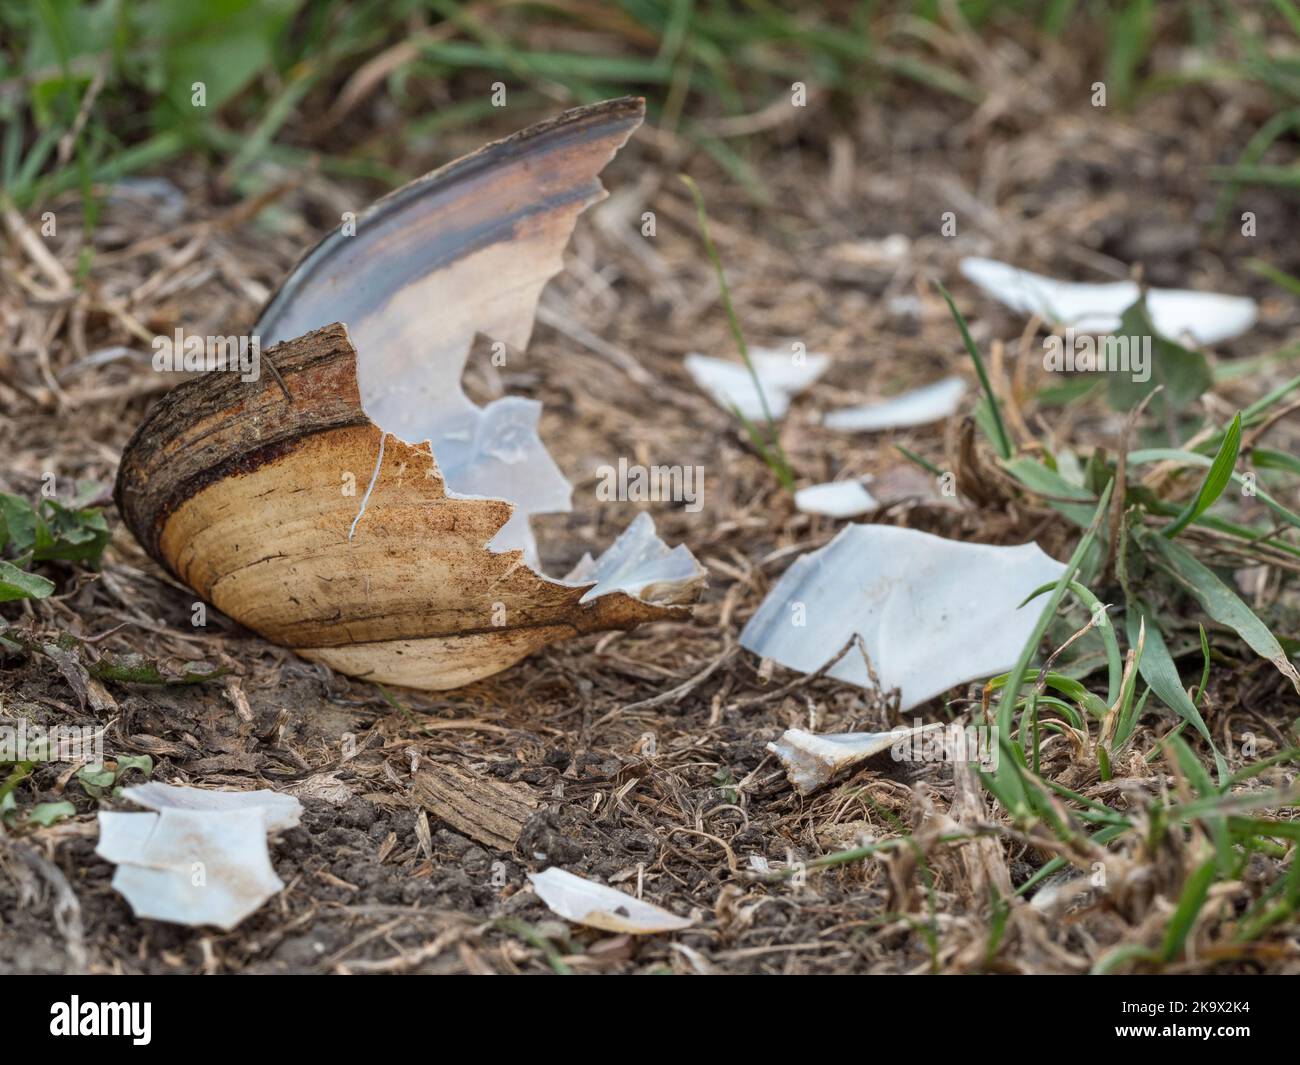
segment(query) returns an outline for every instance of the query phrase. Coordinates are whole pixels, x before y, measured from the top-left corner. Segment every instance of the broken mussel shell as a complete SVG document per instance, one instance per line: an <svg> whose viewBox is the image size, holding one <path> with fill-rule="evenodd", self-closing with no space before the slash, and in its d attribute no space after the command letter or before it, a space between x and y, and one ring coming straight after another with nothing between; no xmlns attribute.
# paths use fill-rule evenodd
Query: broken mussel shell
<svg viewBox="0 0 1300 1065"><path fill-rule="evenodd" d="M460 381L476 336L525 349L543 288L557 271L579 212L605 195L597 175L642 119L643 102L629 98L576 109L450 164L379 201L357 217L354 237L334 232L303 258L268 304L257 326L265 371L255 381L215 369L176 387L154 406L122 455L116 501L127 525L150 555L225 614L272 641L348 675L420 689L449 689L498 672L550 642L579 634L686 616L706 574L684 546L668 549L642 512L603 555L585 557L564 581L541 574L529 515L569 510L571 489L537 436L539 402L506 395L480 408L465 395Z"/></svg>

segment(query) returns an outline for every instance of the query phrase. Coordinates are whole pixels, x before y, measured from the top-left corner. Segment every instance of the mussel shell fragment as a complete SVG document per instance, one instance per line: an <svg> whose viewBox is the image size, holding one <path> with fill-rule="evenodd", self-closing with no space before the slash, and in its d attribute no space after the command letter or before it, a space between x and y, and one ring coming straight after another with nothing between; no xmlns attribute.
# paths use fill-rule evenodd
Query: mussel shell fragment
<svg viewBox="0 0 1300 1065"><path fill-rule="evenodd" d="M585 560L571 581L553 580L538 573L524 504L522 530L503 545L500 535L517 509L511 502L449 483L439 461L470 429L492 424L493 404L481 411L465 398L458 382L477 334L525 345L541 289L556 271L578 213L604 194L596 175L641 120L642 102L625 100L582 108L484 149L394 193L360 215L355 239L331 235L304 258L269 305L258 328L268 343L259 380L216 370L179 385L153 407L122 455L116 489L117 508L148 553L208 602L268 639L347 674L415 688L449 689L495 673L554 640L592 631L629 628L649 620L683 618L705 575L687 550L663 546L643 513L604 557ZM507 398L509 416L536 421L531 400ZM364 399L359 376L375 381Z"/></svg>

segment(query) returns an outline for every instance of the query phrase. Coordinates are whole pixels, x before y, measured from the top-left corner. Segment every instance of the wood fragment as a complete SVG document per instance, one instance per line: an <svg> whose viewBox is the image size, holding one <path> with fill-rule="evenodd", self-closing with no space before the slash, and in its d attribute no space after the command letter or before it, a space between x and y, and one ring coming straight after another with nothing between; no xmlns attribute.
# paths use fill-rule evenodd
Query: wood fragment
<svg viewBox="0 0 1300 1065"><path fill-rule="evenodd" d="M497 850L512 851L525 823L536 809L537 801L530 790L522 786L495 781L463 768L436 762L415 775L415 795L428 811L460 833Z"/></svg>

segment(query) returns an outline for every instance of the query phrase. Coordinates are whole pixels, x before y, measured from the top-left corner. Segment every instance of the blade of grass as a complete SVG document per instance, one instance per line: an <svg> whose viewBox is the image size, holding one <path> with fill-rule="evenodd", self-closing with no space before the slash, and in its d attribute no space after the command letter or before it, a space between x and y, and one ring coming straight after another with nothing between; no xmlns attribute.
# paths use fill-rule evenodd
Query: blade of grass
<svg viewBox="0 0 1300 1065"><path fill-rule="evenodd" d="M1209 457L1198 453L1169 448L1153 448L1130 452L1127 463L1132 466L1168 461L1180 462L1189 466L1208 467L1212 465L1212 461ZM1300 528L1300 515L1286 507L1256 483L1251 488L1255 496L1289 524ZM1243 476L1234 471L1230 475L1230 480L1243 487L1248 483ZM1199 523L1205 523L1207 516L1198 515L1194 520Z"/></svg>
<svg viewBox="0 0 1300 1065"><path fill-rule="evenodd" d="M944 471L915 452L900 444L894 444L895 449L906 458L935 476L940 477L943 475Z"/></svg>
<svg viewBox="0 0 1300 1065"><path fill-rule="evenodd" d="M1029 639L1024 646L998 704L997 720L1000 736L1010 737L1013 711L1031 662L1048 627L1055 616L1071 582L1096 538L1104 520L1114 481L1106 485L1095 512L1092 523L1081 539L1043 609ZM999 777L1003 771L1000 766Z"/></svg>
<svg viewBox="0 0 1300 1065"><path fill-rule="evenodd" d="M770 431L770 453L764 448L760 453L786 490L793 492L795 484L793 473L779 440L779 434L766 397L749 352L730 294L722 264L709 232L707 213L702 193L695 181L687 175L679 175L693 197L702 239L719 284L721 297L733 337L759 398L762 409ZM755 443L762 439L757 427L737 409L732 408Z"/></svg>
<svg viewBox="0 0 1300 1065"><path fill-rule="evenodd" d="M994 428L994 443L1001 458L1008 460L1013 456L1013 449L1003 420L998 402L995 396L981 355L970 333L965 320L957 308L953 299L943 284L935 278L934 284L947 304L961 334L965 347L973 362L985 396Z"/></svg>
<svg viewBox="0 0 1300 1065"><path fill-rule="evenodd" d="M1228 428L1219 449L1196 494L1188 503L1183 511L1163 532L1164 537L1171 538L1202 514L1217 500L1231 480L1239 453L1242 431L1242 415L1239 410Z"/></svg>
<svg viewBox="0 0 1300 1065"><path fill-rule="evenodd" d="M1161 959L1166 963L1171 961L1182 952L1196 918L1205 904L1210 888L1214 881L1217 867L1216 858L1212 857L1202 862L1186 881L1175 911L1168 924L1160 953Z"/></svg>
<svg viewBox="0 0 1300 1065"><path fill-rule="evenodd" d="M1113 705L1119 696L1123 671L1123 660L1113 626L1108 613L1108 608L1082 583L1072 580L1069 584L1069 589L1080 601L1093 617L1097 617L1096 628L1104 644L1108 666L1108 692L1107 705ZM1055 584L1046 584L1030 593L1022 603L1024 605L1053 588Z"/></svg>
<svg viewBox="0 0 1300 1065"><path fill-rule="evenodd" d="M1284 272L1264 261L1259 259L1249 259L1244 264L1248 270L1268 280L1293 296L1300 296L1300 279Z"/></svg>
<svg viewBox="0 0 1300 1065"><path fill-rule="evenodd" d="M1130 644L1136 646L1140 631L1144 629L1145 643L1143 656L1138 665L1139 672L1150 688L1161 700L1194 727L1213 752L1220 782L1225 781L1229 775L1227 764L1218 750L1196 704L1189 697L1155 618L1142 600L1135 597L1129 600L1126 621L1127 632Z"/></svg>

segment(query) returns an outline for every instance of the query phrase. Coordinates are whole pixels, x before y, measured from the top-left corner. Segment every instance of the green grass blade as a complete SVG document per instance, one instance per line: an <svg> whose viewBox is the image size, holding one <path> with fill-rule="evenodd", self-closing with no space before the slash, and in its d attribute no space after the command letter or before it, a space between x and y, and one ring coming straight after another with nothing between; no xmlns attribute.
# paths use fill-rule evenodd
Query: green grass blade
<svg viewBox="0 0 1300 1065"><path fill-rule="evenodd" d="M1227 765L1215 744L1198 708L1183 686L1179 673L1154 616L1139 598L1129 599L1126 620L1127 633L1130 645L1136 646L1141 626L1145 624L1145 641L1144 652L1138 666L1139 673L1158 697L1196 729L1214 753L1220 781L1226 780L1229 774Z"/></svg>
<svg viewBox="0 0 1300 1065"><path fill-rule="evenodd" d="M759 397L765 418L769 426L771 454L764 448L760 453L786 490L793 492L795 483L793 473L779 441L779 434L765 394L750 355L730 294L722 264L709 232L707 214L702 193L693 179L686 175L681 175L681 179L691 192L695 205L702 239L719 284L721 296L733 337ZM736 409L735 410L751 439L757 441L762 438L756 427Z"/></svg>
<svg viewBox="0 0 1300 1065"><path fill-rule="evenodd" d="M1202 514L1218 499L1232 478L1240 448L1242 429L1242 414L1238 411L1226 433L1222 443L1196 494L1173 523L1164 529L1163 536L1171 538Z"/></svg>
<svg viewBox="0 0 1300 1065"><path fill-rule="evenodd" d="M1185 884L1174 913L1167 927L1160 954L1163 961L1170 962L1181 953L1197 917L1204 905L1216 875L1217 859L1212 857L1203 862L1192 874Z"/></svg>
<svg viewBox="0 0 1300 1065"><path fill-rule="evenodd" d="M1213 463L1209 457L1198 453L1169 448L1149 448L1130 452L1127 465L1134 466L1165 461L1178 461L1190 466L1210 467ZM1251 486L1254 495L1268 506L1272 511L1289 524L1300 528L1300 515L1286 507L1261 487L1256 484ZM1248 483L1240 473L1233 472L1229 479L1243 488ZM1209 524L1209 515L1200 515L1195 519L1198 523Z"/></svg>
<svg viewBox="0 0 1300 1065"><path fill-rule="evenodd" d="M966 321L957 308L953 299L943 284L936 279L934 283L946 303L960 331L965 347L973 362L984 393L994 428L994 443L1001 458L1007 460L1013 456L1013 448L981 354L970 333Z"/></svg>
<svg viewBox="0 0 1300 1065"><path fill-rule="evenodd" d="M1107 485L1097 506L1091 526L1080 540L1052 594L1042 611L1036 624L1017 661L998 705L998 724L1000 735L1008 738L1011 733L1013 707L1018 698L1032 659L1037 652L1040 641L1057 612L1070 584L1092 545L1105 518L1114 482Z"/></svg>

